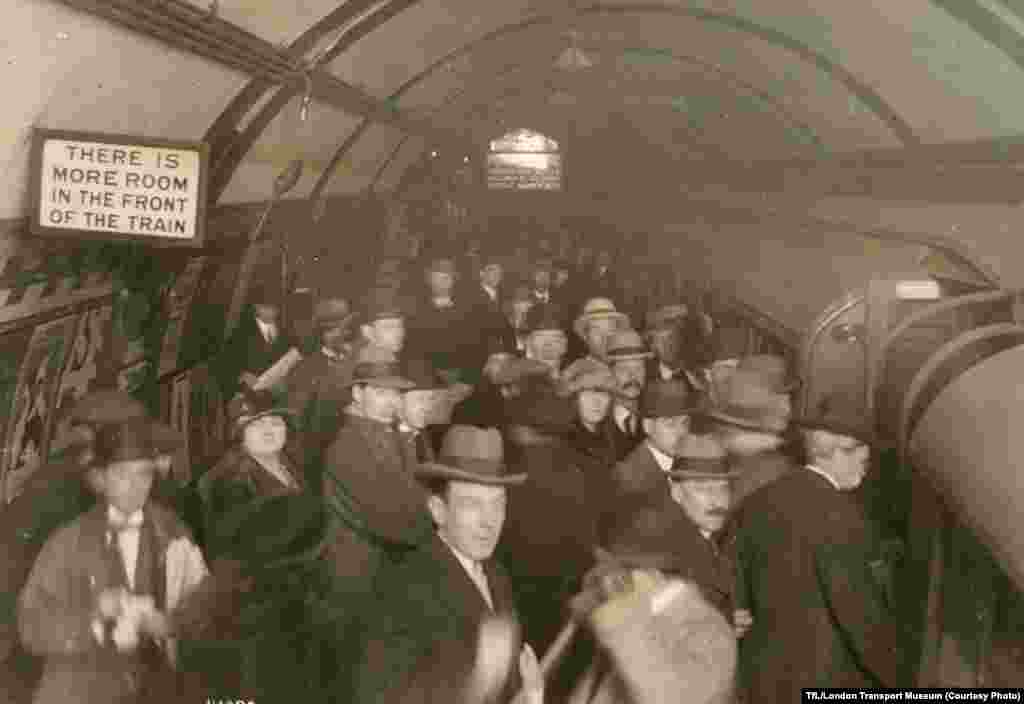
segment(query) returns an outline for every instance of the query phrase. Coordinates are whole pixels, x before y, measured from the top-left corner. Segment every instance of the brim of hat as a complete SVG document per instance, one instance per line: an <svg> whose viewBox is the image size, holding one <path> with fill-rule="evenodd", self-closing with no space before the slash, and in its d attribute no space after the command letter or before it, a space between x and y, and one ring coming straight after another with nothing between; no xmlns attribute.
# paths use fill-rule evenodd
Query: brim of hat
<svg viewBox="0 0 1024 704"><path fill-rule="evenodd" d="M614 318L621 321L628 321L628 315L620 311L607 311L607 312L584 314L578 317L573 324L573 330L581 337L585 337L584 330L585 325L595 320L601 319Z"/></svg>
<svg viewBox="0 0 1024 704"><path fill-rule="evenodd" d="M354 379L349 382L348 386L354 386L359 384L363 384L379 388L393 389L403 391L413 390L417 388L413 381L400 377L385 377L369 379Z"/></svg>
<svg viewBox="0 0 1024 704"><path fill-rule="evenodd" d="M475 472L471 470L438 463L426 463L419 465L415 473L418 479L429 479L434 478L490 485L516 485L524 483L528 475L524 473L512 474L498 474L505 465L483 461L479 461L482 468L486 466L490 472Z"/></svg>
<svg viewBox="0 0 1024 704"><path fill-rule="evenodd" d="M739 478L743 472L732 470L725 472L713 472L682 470L669 471L669 474L672 479L677 481L694 480L734 480Z"/></svg>
<svg viewBox="0 0 1024 704"><path fill-rule="evenodd" d="M711 410L704 413L707 418L733 426L749 430L772 433L774 434L778 432L776 429L756 420L746 419L724 413L720 411Z"/></svg>
<svg viewBox="0 0 1024 704"><path fill-rule="evenodd" d="M269 416L278 416L283 418L287 421L293 420L297 415L295 411L286 407L279 407L270 409L251 415L241 416L237 419L236 423L239 427L243 427L261 418Z"/></svg>
<svg viewBox="0 0 1024 704"><path fill-rule="evenodd" d="M644 360L653 358L653 352L636 352L619 355L609 353L606 355L609 362L610 363L640 359L644 359Z"/></svg>
<svg viewBox="0 0 1024 704"><path fill-rule="evenodd" d="M341 326L348 326L354 321L357 316L357 313L351 313L342 317L331 316L316 319L315 324L322 328Z"/></svg>
<svg viewBox="0 0 1024 704"><path fill-rule="evenodd" d="M838 423L828 422L813 418L795 418L792 422L792 426L807 430L821 430L838 435L854 438L868 445L875 445L878 437L870 429Z"/></svg>
<svg viewBox="0 0 1024 704"><path fill-rule="evenodd" d="M664 571L672 571L679 568L678 558L669 553L664 553L644 551L634 551L627 548L614 547L604 549L609 553L616 563L627 569L654 569Z"/></svg>

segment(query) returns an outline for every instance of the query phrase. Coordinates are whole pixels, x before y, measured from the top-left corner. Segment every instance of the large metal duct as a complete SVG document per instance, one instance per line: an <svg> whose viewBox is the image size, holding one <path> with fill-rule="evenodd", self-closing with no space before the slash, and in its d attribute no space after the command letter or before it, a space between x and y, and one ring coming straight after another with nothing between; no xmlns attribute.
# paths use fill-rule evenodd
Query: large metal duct
<svg viewBox="0 0 1024 704"><path fill-rule="evenodd" d="M903 403L904 456L914 470L930 480L952 508L989 548L1019 589L1024 589L1024 532L1021 528L1021 510L1024 505L1024 473L1021 469L1024 447L1024 328L1013 324L998 324L972 330L941 347L918 372Z"/></svg>

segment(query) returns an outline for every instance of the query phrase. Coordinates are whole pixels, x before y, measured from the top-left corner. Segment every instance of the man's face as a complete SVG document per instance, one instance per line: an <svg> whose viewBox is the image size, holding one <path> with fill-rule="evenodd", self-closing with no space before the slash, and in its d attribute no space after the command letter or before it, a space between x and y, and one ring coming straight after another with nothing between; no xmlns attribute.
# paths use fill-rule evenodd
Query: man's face
<svg viewBox="0 0 1024 704"><path fill-rule="evenodd" d="M617 324L614 320L607 318L599 318L592 321L586 326L585 333L585 342L590 353L599 359L603 359L607 348L607 339L617 328Z"/></svg>
<svg viewBox="0 0 1024 704"><path fill-rule="evenodd" d="M112 463L96 475L99 487L110 504L125 514L131 514L144 507L155 478L155 463L148 459L142 459Z"/></svg>
<svg viewBox="0 0 1024 704"><path fill-rule="evenodd" d="M426 389L415 389L402 394L402 403L399 410L399 416L401 420L412 428L419 430L426 428L438 401L438 391Z"/></svg>
<svg viewBox="0 0 1024 704"><path fill-rule="evenodd" d="M325 347L335 352L339 353L344 352L348 329L345 326L337 325L326 329L322 333L322 342Z"/></svg>
<svg viewBox="0 0 1024 704"><path fill-rule="evenodd" d="M405 333L405 324L403 318L386 318L373 321L371 324L364 326L364 332L371 343L391 352L397 356L401 351L404 343Z"/></svg>
<svg viewBox="0 0 1024 704"><path fill-rule="evenodd" d="M557 367L566 353L568 341L565 333L559 330L539 330L530 334L527 345L530 357L550 365Z"/></svg>
<svg viewBox="0 0 1024 704"><path fill-rule="evenodd" d="M689 435L690 418L687 414L673 417L650 418L644 420L644 431L652 445L665 454L675 457L679 448Z"/></svg>
<svg viewBox="0 0 1024 704"><path fill-rule="evenodd" d="M279 317L280 310L278 306L271 304L257 304L253 306L255 317L261 321L268 324L275 324Z"/></svg>
<svg viewBox="0 0 1024 704"><path fill-rule="evenodd" d="M714 533L721 530L727 520L733 497L732 484L729 480L719 479L686 479L673 481L671 487L672 497L699 529L708 533Z"/></svg>
<svg viewBox="0 0 1024 704"><path fill-rule="evenodd" d="M645 386L646 376L645 360L639 359L616 361L611 367L617 382L620 392L627 398L631 400L638 400Z"/></svg>
<svg viewBox="0 0 1024 704"><path fill-rule="evenodd" d="M501 266L497 264L491 264L481 270L481 280L483 284L491 288L497 288L501 283L503 276L503 270Z"/></svg>
<svg viewBox="0 0 1024 704"><path fill-rule="evenodd" d="M446 297L450 295L454 284L454 277L446 272L434 271L429 273L428 278L428 284L434 297Z"/></svg>
<svg viewBox="0 0 1024 704"><path fill-rule="evenodd" d="M671 366L679 362L681 350L681 341L679 331L674 328L661 329L653 330L648 333L648 338L651 348L658 360L667 365Z"/></svg>
<svg viewBox="0 0 1024 704"><path fill-rule="evenodd" d="M551 284L551 272L545 269L539 269L534 272L533 279L535 289L539 291L545 291L549 289Z"/></svg>
<svg viewBox="0 0 1024 704"><path fill-rule="evenodd" d="M870 455L870 451L867 445L853 438L845 436L835 436L837 443L836 447L831 456L825 463L827 466L823 467L836 481L842 490L853 490L860 486L866 474Z"/></svg>
<svg viewBox="0 0 1024 704"><path fill-rule="evenodd" d="M586 389L578 393L577 402L578 412L581 420L585 423L592 425L596 425L605 419L610 409L612 399L611 394L605 391Z"/></svg>
<svg viewBox="0 0 1024 704"><path fill-rule="evenodd" d="M287 437L287 425L283 418L276 416L264 416L244 426L243 435L243 446L250 454L263 456L275 454L283 450Z"/></svg>
<svg viewBox="0 0 1024 704"><path fill-rule="evenodd" d="M492 556L500 536L506 514L506 489L502 486L493 486L451 481L444 497L431 496L428 505L441 537L466 557L478 561L484 561Z"/></svg>
<svg viewBox="0 0 1024 704"><path fill-rule="evenodd" d="M402 396L399 390L363 384L353 387L353 398L366 417L384 423L391 423L396 417L402 402Z"/></svg>

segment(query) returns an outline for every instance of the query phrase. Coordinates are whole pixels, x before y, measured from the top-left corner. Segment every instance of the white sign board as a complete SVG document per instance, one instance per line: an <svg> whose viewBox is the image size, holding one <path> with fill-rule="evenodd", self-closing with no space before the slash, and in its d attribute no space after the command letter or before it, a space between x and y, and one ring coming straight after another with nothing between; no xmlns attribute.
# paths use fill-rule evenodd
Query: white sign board
<svg viewBox="0 0 1024 704"><path fill-rule="evenodd" d="M202 241L206 183L207 151L204 145L37 129L32 154L36 188L33 193L32 231L38 234L64 236L74 235L115 239L128 239L156 244L200 245Z"/></svg>

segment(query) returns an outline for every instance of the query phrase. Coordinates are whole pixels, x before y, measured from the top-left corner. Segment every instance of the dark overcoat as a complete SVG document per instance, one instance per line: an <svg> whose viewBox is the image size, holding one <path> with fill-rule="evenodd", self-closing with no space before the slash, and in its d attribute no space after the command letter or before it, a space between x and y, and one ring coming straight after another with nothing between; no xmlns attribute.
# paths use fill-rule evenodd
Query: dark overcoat
<svg viewBox="0 0 1024 704"><path fill-rule="evenodd" d="M241 506L261 497L285 493L299 493L307 489L300 469L302 464L286 453L282 453L282 460L295 484L288 487L262 466L240 446L235 446L228 451L215 466L200 478L197 484L202 507L202 519L200 529L201 541L205 544L214 533L218 522L226 515ZM208 552L207 557L212 560L219 556Z"/></svg>
<svg viewBox="0 0 1024 704"><path fill-rule="evenodd" d="M433 534L433 524L426 507L426 493L414 477L415 458L410 445L402 441L398 433L385 424L351 414L327 453L324 468L324 499L330 513L326 554L334 582L332 600L336 606L334 627L338 636L339 660L338 682L336 686L338 701L349 701L352 674L344 668L354 665L363 649L362 625L381 607L373 595L373 587L379 569L391 562L400 561L418 546L430 540Z"/></svg>
<svg viewBox="0 0 1024 704"><path fill-rule="evenodd" d="M847 495L837 490L823 477L807 469L800 469L750 495L737 518L737 546L743 592L737 595L738 605L751 611L754 624L740 644L740 667L750 702L799 702L802 687L897 687L909 684L901 668L903 652L896 623L870 565L880 559L880 545L859 506Z"/></svg>
<svg viewBox="0 0 1024 704"><path fill-rule="evenodd" d="M515 615L510 585L501 566L492 560L483 563L494 607L492 611L451 550L436 535L401 562L390 564L380 572L376 591L380 606L369 625L368 647L359 672L356 702L360 704L426 704L431 703L460 704L459 690L470 672L480 623L488 614ZM518 677L512 676L502 702L509 702L518 684Z"/></svg>

